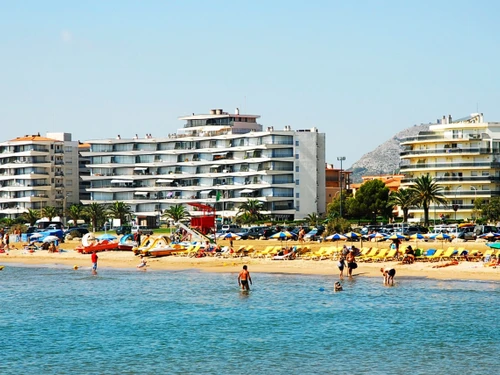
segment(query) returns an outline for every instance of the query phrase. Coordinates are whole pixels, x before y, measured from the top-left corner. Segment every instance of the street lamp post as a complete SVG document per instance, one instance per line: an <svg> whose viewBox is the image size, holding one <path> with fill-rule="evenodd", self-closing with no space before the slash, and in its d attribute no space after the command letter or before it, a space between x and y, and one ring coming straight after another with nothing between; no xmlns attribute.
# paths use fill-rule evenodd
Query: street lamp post
<svg viewBox="0 0 500 375"><path fill-rule="evenodd" d="M342 218L343 215L342 210L342 198L343 200L342 191L343 188L342 185L343 184L342 179L343 161L347 159L346 158L345 156L341 156L337 157L337 160L340 161L340 172L339 176L340 194L340 217Z"/></svg>
<svg viewBox="0 0 500 375"><path fill-rule="evenodd" d="M455 212L455 222L457 219L457 211L459 207L458 203L457 202L457 193L459 189L461 189L462 186L460 185L455 188L455 204L453 204L453 209Z"/></svg>
<svg viewBox="0 0 500 375"><path fill-rule="evenodd" d="M473 219L475 222L475 211L476 209L475 204L477 197L477 188L473 186L471 186L471 189L473 189L475 193L473 207L473 211L472 209L473 215Z"/></svg>

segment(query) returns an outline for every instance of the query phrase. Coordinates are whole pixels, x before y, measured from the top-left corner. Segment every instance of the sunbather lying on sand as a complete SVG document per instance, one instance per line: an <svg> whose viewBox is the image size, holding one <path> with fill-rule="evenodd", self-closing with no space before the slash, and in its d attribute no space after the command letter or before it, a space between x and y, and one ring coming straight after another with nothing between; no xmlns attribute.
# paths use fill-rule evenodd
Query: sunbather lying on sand
<svg viewBox="0 0 500 375"><path fill-rule="evenodd" d="M432 268L440 268L456 265L460 264L459 263L458 261L454 260L455 261L451 261L446 263L433 266Z"/></svg>

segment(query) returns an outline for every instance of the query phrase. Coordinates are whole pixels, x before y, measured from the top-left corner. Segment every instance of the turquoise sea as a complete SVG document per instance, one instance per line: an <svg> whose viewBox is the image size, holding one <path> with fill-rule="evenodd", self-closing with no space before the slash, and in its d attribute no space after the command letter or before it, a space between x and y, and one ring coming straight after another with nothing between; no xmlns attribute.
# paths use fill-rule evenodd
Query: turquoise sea
<svg viewBox="0 0 500 375"><path fill-rule="evenodd" d="M179 272L102 269L93 277L88 269L75 271L66 267L19 267L8 265L0 273L0 374L326 374L483 374L496 372L499 366L500 334L498 323L500 284L495 282L455 281L397 278L395 287L383 287L381 278L358 277L344 281L344 292L333 293L334 277L252 273L255 288L249 293L239 292L235 274L203 273L193 270Z"/></svg>

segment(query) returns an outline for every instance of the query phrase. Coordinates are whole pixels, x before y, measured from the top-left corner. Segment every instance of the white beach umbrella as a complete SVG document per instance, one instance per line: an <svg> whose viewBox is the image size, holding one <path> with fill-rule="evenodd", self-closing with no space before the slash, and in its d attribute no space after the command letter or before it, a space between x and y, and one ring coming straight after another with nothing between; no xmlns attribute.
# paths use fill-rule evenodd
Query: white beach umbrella
<svg viewBox="0 0 500 375"><path fill-rule="evenodd" d="M59 241L60 240L57 236L53 236L52 235L45 237L43 240L44 243Z"/></svg>

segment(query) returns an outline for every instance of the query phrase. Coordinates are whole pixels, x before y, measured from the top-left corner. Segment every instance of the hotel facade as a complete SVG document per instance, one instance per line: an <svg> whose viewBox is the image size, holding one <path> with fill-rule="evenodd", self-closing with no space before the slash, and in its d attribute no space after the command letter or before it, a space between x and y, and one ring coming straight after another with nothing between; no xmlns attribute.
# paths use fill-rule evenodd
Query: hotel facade
<svg viewBox="0 0 500 375"><path fill-rule="evenodd" d="M240 114L238 108L233 115L217 108L208 114L180 117L186 123L177 133L162 137L154 137L150 134L140 137L93 140L85 141L90 147L89 152L82 152L82 157L88 160L89 176L82 176L82 180L89 183L90 199L82 204L122 201L130 205L140 222L151 224L165 209L177 204L184 204L192 216L197 214L197 209L189 203L204 203L215 207L218 215L227 218L233 218L237 215L239 206L250 199L259 200L263 204L264 212L276 220L302 219L309 213L325 213L325 135L314 128L294 130L287 126L279 130L272 127L263 128L256 120L261 116Z"/></svg>
<svg viewBox="0 0 500 375"><path fill-rule="evenodd" d="M62 212L66 205L79 204L78 142L71 141L71 134L65 133L48 133L45 137L39 135L26 135L0 144L0 217L15 218L30 209L40 210L48 206L56 207Z"/></svg>
<svg viewBox="0 0 500 375"><path fill-rule="evenodd" d="M434 178L443 189L443 193L447 200L447 206L431 204L429 211L429 221L438 220L444 218L462 220L475 218L474 203L476 199L481 198L486 202L493 197L500 196L500 122L484 122L483 114L475 113L468 117L456 120L449 116L438 120L436 124L431 125L428 131L422 131L417 136L405 138L401 142L402 150L400 154L401 160L400 172L405 176L400 183L402 188L408 187L417 178L423 175L428 175ZM417 208L410 209L411 221L418 222L423 222L423 209Z"/></svg>

